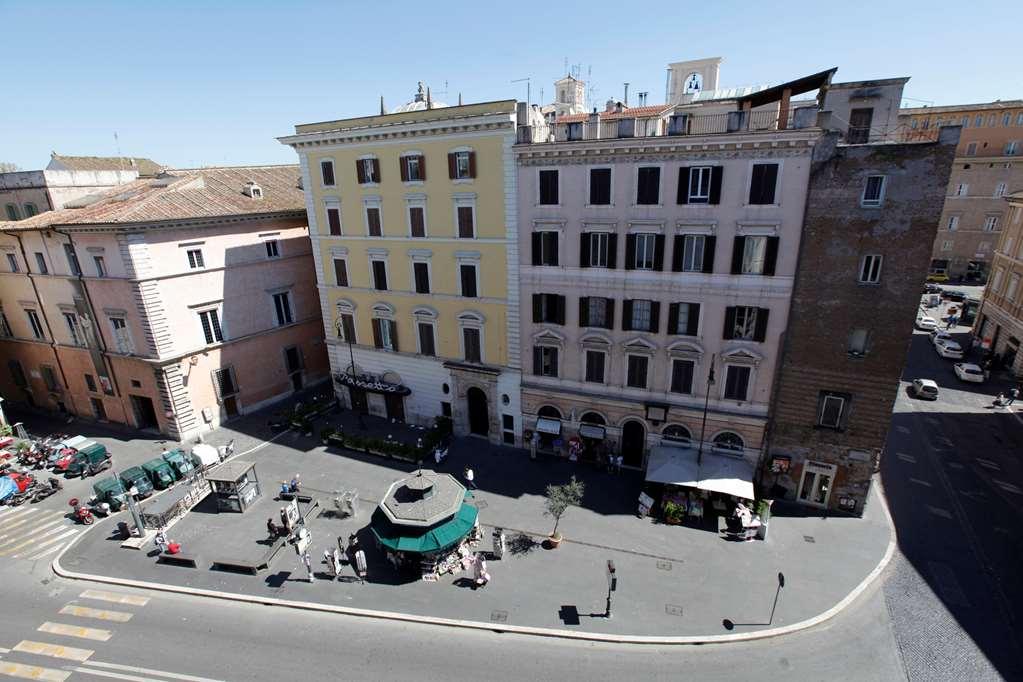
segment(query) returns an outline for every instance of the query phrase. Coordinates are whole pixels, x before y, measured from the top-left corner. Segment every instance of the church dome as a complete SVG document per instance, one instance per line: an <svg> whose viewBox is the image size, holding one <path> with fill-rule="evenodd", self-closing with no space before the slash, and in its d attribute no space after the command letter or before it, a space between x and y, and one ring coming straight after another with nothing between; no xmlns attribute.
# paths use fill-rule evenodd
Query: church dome
<svg viewBox="0 0 1023 682"><path fill-rule="evenodd" d="M394 108L391 113L399 113L424 110L431 108L441 108L449 106L446 103L435 101L430 97L428 90L424 90L424 86L421 80L418 84L418 89L413 100Z"/></svg>

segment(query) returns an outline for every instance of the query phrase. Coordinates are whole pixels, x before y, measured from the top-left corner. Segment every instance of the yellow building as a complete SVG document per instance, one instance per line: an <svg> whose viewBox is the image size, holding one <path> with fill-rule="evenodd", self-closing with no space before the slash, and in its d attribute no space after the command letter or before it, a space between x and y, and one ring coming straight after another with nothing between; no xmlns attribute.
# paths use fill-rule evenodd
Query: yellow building
<svg viewBox="0 0 1023 682"><path fill-rule="evenodd" d="M430 424L439 414L452 417L457 434L475 433L495 442L520 442L518 306L518 260L515 207L516 179L514 156L516 102L512 100L450 107L432 102L421 86L414 100L387 114L296 126L295 134L279 139L299 154L331 366L340 399L354 409L411 423Z"/></svg>

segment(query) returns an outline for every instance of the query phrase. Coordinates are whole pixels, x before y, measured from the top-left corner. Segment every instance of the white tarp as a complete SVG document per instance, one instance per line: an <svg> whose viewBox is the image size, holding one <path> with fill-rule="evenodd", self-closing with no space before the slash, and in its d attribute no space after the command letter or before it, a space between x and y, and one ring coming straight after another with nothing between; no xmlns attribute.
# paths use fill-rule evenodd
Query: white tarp
<svg viewBox="0 0 1023 682"><path fill-rule="evenodd" d="M214 446L206 444L198 444L192 448L191 454L201 462L201 467L204 469L219 463L220 459L217 449Z"/></svg>
<svg viewBox="0 0 1023 682"><path fill-rule="evenodd" d="M697 487L701 489L739 497L752 500L755 496L753 481L755 466L744 458L732 457L711 452L704 452L700 469L700 479Z"/></svg>
<svg viewBox="0 0 1023 682"><path fill-rule="evenodd" d="M689 487L697 487L698 481L698 467L696 461L696 453L693 449L656 446L651 449L647 464L646 481Z"/></svg>
<svg viewBox="0 0 1023 682"><path fill-rule="evenodd" d="M561 423L559 420L546 418L541 417L537 419L536 426L536 432L554 435L559 435L561 432Z"/></svg>

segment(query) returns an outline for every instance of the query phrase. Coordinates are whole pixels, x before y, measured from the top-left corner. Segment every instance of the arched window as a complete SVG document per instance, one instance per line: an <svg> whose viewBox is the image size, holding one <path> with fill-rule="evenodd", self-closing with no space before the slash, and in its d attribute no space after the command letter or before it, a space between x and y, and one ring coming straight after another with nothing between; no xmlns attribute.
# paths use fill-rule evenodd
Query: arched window
<svg viewBox="0 0 1023 682"><path fill-rule="evenodd" d="M555 419L561 419L562 417L560 411L555 407L547 405L540 408L537 413L539 417L545 417Z"/></svg>
<svg viewBox="0 0 1023 682"><path fill-rule="evenodd" d="M681 425L669 425L662 430L662 436L664 440L688 445L691 441L691 433L687 428Z"/></svg>
<svg viewBox="0 0 1023 682"><path fill-rule="evenodd" d="M740 451L744 449L744 440L737 434L725 431L715 436L713 440L714 449L726 451Z"/></svg>
<svg viewBox="0 0 1023 682"><path fill-rule="evenodd" d="M606 421L600 414L593 412L585 412L580 418L580 422L598 425L606 425Z"/></svg>

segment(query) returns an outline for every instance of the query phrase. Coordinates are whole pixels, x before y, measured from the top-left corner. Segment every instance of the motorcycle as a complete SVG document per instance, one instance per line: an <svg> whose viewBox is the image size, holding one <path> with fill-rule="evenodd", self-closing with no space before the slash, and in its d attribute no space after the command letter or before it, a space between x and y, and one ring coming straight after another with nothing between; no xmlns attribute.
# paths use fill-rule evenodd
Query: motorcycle
<svg viewBox="0 0 1023 682"><path fill-rule="evenodd" d="M46 485L40 485L35 488L30 501L36 503L62 490L63 490L63 483L58 479L50 476Z"/></svg>
<svg viewBox="0 0 1023 682"><path fill-rule="evenodd" d="M35 478L30 474L14 473L5 477L13 483L13 488L8 487L7 491L6 504L10 506L18 506L28 500L31 496L36 483Z"/></svg>
<svg viewBox="0 0 1023 682"><path fill-rule="evenodd" d="M79 498L72 498L68 503L73 509L76 522L86 525L91 525L94 521L93 511L87 506L79 504Z"/></svg>

